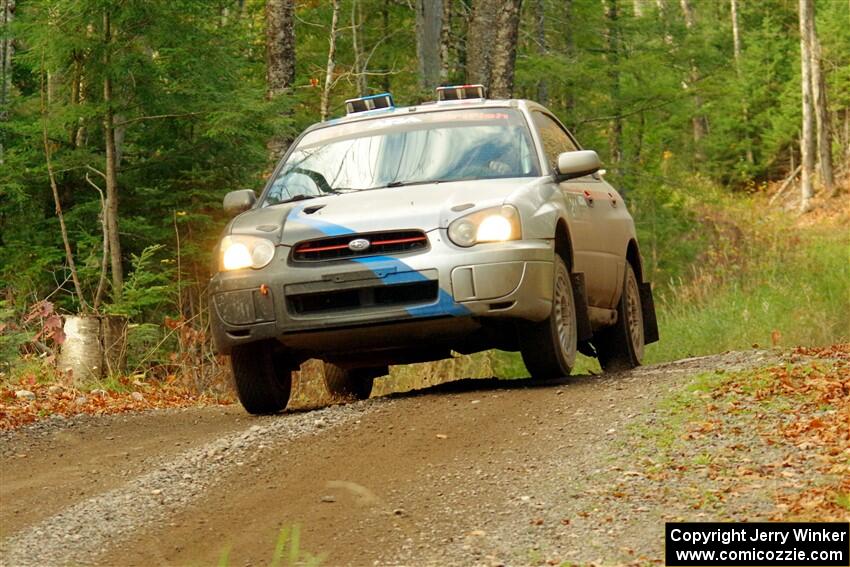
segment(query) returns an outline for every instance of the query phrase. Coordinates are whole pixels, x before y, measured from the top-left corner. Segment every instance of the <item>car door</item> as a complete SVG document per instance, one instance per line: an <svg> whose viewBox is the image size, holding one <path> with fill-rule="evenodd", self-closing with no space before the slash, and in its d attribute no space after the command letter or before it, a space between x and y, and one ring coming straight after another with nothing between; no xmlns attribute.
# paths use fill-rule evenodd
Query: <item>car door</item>
<svg viewBox="0 0 850 567"><path fill-rule="evenodd" d="M604 231L611 206L610 187L597 173L583 177L562 181L559 186L571 214L568 223L574 251L574 271L584 273L589 305L610 308L617 289L618 266ZM551 173L555 173L558 157L561 153L578 150L579 146L561 124L551 115L539 110L533 110L532 115Z"/></svg>

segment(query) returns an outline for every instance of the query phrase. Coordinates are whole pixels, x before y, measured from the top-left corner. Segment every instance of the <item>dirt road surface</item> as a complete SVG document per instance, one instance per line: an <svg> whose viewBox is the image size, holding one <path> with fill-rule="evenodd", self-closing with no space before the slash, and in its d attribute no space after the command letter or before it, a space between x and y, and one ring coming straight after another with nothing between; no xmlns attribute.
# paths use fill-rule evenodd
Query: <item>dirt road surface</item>
<svg viewBox="0 0 850 567"><path fill-rule="evenodd" d="M423 390L314 411L259 418L248 416L238 406L152 412L130 415L49 420L24 429L0 434L0 564L8 566L51 565L216 565L225 556L227 566L269 565L282 528L299 526L301 554L323 555L323 565L519 565L570 562L622 563L658 561L662 557L663 523L673 512L668 504L626 500L615 504L603 494L616 475L628 474L630 455L623 453L623 440L635 422L650 419L659 401L703 371L739 369L771 362L771 353L755 351L689 359L604 377L578 376L556 382L465 380ZM694 513L688 519L710 519Z"/></svg>

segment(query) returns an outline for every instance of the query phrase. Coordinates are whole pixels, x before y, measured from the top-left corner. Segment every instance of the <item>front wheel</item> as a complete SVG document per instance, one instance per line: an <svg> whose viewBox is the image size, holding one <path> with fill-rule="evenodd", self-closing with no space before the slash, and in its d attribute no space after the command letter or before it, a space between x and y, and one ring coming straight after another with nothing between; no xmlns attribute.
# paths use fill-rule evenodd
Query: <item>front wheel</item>
<svg viewBox="0 0 850 567"><path fill-rule="evenodd" d="M276 354L276 345L269 342L257 342L249 344L234 346L231 355L231 367L239 399L245 410L252 414L259 415L276 413L286 408L291 392L291 373L289 365Z"/></svg>
<svg viewBox="0 0 850 567"><path fill-rule="evenodd" d="M645 349L644 326L641 302L637 279L630 264L626 263L625 276L620 300L617 307L617 321L613 326L600 330L593 340L602 369L607 372L613 372L630 369L640 365Z"/></svg>
<svg viewBox="0 0 850 567"><path fill-rule="evenodd" d="M541 379L568 377L575 363L577 347L577 323L574 299L570 276L562 257L556 256L554 264L554 277L552 309L549 317L540 323L526 323L519 330L520 347L522 358L532 378Z"/></svg>

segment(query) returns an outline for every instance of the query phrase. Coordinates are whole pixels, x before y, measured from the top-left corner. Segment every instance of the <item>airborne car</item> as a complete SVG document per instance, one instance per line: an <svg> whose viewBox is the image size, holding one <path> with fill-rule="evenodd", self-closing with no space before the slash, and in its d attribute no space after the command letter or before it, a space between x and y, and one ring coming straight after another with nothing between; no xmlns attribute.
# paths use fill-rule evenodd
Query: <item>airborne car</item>
<svg viewBox="0 0 850 567"><path fill-rule="evenodd" d="M603 179L597 153L584 149L549 110L529 100L486 100L482 86L440 87L437 102L396 108L389 93L347 101L347 116L310 127L291 145L258 199L251 190L233 191L224 198L224 208L233 215L216 250L217 270L210 284L212 331L218 351L229 355L240 401L250 414L274 413L286 407L291 389L291 372L310 357L325 361L325 381L332 393L368 398L373 379L386 373L388 365L427 361L494 348L520 352L532 378L568 376L579 351L597 357L605 371L638 366L646 344L658 339L650 284L646 282L633 221L619 193Z"/></svg>

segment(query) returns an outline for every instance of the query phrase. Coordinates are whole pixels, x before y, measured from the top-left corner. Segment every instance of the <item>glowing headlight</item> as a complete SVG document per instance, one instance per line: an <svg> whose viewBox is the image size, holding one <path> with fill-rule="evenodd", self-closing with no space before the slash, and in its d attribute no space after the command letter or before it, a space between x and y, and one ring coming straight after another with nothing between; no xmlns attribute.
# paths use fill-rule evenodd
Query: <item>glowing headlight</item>
<svg viewBox="0 0 850 567"><path fill-rule="evenodd" d="M222 270L227 271L248 268L260 269L269 264L274 256L275 250L274 244L267 239L249 236L234 235L223 237L221 244L221 260L220 265Z"/></svg>
<svg viewBox="0 0 850 567"><path fill-rule="evenodd" d="M449 238L457 245L467 247L484 242L496 242L521 239L521 228L519 214L513 206L506 205L501 207L482 210L453 221L448 228Z"/></svg>

